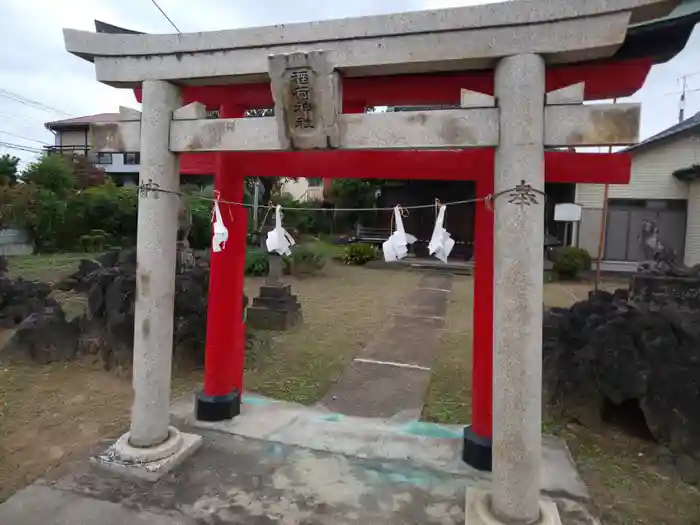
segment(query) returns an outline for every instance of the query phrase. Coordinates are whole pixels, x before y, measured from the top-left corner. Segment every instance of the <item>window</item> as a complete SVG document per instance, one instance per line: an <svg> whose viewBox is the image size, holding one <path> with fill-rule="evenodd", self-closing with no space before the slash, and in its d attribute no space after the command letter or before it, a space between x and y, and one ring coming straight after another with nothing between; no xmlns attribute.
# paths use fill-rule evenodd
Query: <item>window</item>
<svg viewBox="0 0 700 525"><path fill-rule="evenodd" d="M309 187L321 187L322 185L322 179L320 178L307 178L308 183Z"/></svg>
<svg viewBox="0 0 700 525"><path fill-rule="evenodd" d="M128 153L124 153L124 164L127 165L139 165L140 163L140 153L136 152L126 152Z"/></svg>
<svg viewBox="0 0 700 525"><path fill-rule="evenodd" d="M206 117L204 118L211 119L216 119L220 118L220 114L218 109L213 109L211 110L206 110Z"/></svg>
<svg viewBox="0 0 700 525"><path fill-rule="evenodd" d="M110 153L97 153L97 159L96 164L112 164L112 154Z"/></svg>

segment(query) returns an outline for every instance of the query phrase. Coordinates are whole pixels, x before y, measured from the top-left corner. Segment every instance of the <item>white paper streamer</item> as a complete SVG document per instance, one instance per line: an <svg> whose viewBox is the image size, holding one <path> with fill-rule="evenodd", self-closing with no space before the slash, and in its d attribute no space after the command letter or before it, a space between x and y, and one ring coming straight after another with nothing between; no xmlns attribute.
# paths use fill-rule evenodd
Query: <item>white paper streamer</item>
<svg viewBox="0 0 700 525"><path fill-rule="evenodd" d="M288 255L292 253L290 247L294 245L295 241L288 232L282 227L281 205L277 205L275 211L275 228L267 234L266 245L268 252L275 252L281 255Z"/></svg>
<svg viewBox="0 0 700 525"><path fill-rule="evenodd" d="M213 229L212 248L213 252L221 252L225 247L228 237L228 230L224 224L220 211L218 198L214 203L213 222Z"/></svg>
<svg viewBox="0 0 700 525"><path fill-rule="evenodd" d="M451 237L444 227L444 222L446 210L446 205L441 205L439 211L429 245L429 253L445 263L447 262L447 259L455 244L455 242Z"/></svg>
<svg viewBox="0 0 700 525"><path fill-rule="evenodd" d="M383 244L383 252L385 261L389 262L403 259L408 253L407 245L415 242L417 238L405 232L402 220L400 206L394 207L394 214L395 230L387 240Z"/></svg>

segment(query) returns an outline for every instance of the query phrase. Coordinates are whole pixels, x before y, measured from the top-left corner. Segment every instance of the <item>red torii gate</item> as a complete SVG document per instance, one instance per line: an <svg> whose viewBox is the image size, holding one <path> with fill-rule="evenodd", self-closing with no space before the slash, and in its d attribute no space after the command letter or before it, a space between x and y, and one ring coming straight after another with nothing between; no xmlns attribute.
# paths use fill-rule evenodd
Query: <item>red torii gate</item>
<svg viewBox="0 0 700 525"><path fill-rule="evenodd" d="M477 198L486 197L494 192L494 150L489 147L462 150L364 151L246 152L182 154L181 174L215 173L215 187L224 201L243 202L243 178L251 176L292 177L463 180L475 181ZM219 420L238 415L243 382L245 339L242 320L243 268L245 255L246 213L242 206L232 206L234 220L229 232L229 248L211 257L204 388L203 395L215 404L218 400L227 409L198 411L200 419ZM473 330L472 425L465 430L464 460L476 468L491 469L493 330L493 214L482 200L476 204L474 243L474 297ZM459 104L461 88L492 95L494 91L493 71L483 72L353 78L343 79L343 107L345 113L363 112L367 106ZM546 88L551 91L581 82L585 82L585 100L598 100L629 96L641 88L653 64L653 59L609 61L547 69ZM545 174L547 182L574 183L624 184L630 182L631 156L626 153L603 154L545 151ZM220 118L240 118L246 109L269 107L273 105L269 84L240 84L221 86L184 87L183 103L200 102L211 108L220 108ZM141 98L140 90L136 90L137 100Z"/></svg>

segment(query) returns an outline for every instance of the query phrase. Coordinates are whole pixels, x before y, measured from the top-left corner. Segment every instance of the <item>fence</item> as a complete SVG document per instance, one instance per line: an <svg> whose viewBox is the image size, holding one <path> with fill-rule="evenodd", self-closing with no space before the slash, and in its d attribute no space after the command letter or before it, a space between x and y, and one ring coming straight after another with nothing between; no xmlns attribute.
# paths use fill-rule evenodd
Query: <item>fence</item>
<svg viewBox="0 0 700 525"><path fill-rule="evenodd" d="M6 256L9 255L29 255L33 253L33 245L28 235L23 230L11 229L0 229L0 255Z"/></svg>

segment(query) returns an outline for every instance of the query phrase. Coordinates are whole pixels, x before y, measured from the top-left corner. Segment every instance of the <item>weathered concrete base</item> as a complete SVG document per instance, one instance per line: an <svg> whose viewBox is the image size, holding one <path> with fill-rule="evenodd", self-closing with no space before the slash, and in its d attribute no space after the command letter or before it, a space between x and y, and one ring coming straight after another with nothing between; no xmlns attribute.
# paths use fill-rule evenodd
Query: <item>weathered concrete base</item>
<svg viewBox="0 0 700 525"><path fill-rule="evenodd" d="M249 395L244 395L241 415L231 420L216 422L196 421L189 401L179 402L173 406L173 417L184 426L191 426L205 430L213 430L242 437L304 448L316 451L380 461L409 461L416 468L425 468L451 475L469 477L471 486L478 482L488 483L491 474L473 469L462 461L463 426L443 425L399 418L395 419L356 417L327 411L321 407L316 408ZM588 490L580 477L566 444L558 438L543 435L541 475L542 490L547 493L565 495L575 500L584 501L589 498Z"/></svg>
<svg viewBox="0 0 700 525"><path fill-rule="evenodd" d="M157 481L190 456L201 446L202 439L200 435L177 432L176 437L171 437L165 445L153 448L159 450L139 449L128 445L128 433L124 435L113 445L103 453L91 459L95 464L103 468L125 475L149 481ZM171 454L162 457L165 451ZM176 444L178 448L173 448Z"/></svg>
<svg viewBox="0 0 700 525"><path fill-rule="evenodd" d="M465 525L509 525L509 523L501 520L492 514L490 508L490 493L486 491L471 487L466 490L465 511ZM532 525L562 525L556 503L552 501L540 501L540 519Z"/></svg>
<svg viewBox="0 0 700 525"><path fill-rule="evenodd" d="M244 396L242 415L228 422L198 423L196 433L203 437L200 450L156 483L122 475L122 470L98 468L93 461L76 457L0 505L1 525L150 524L194 525L202 523L264 525L275 523L314 525L395 525L418 522L422 525L463 525L465 521L465 491L469 488L491 490L490 476L468 467L460 459L462 428L422 422L397 422L393 420L354 417L258 397ZM545 437L543 444L543 496L557 503L563 525L599 525L586 509L587 495L564 444L559 439ZM185 422L194 422L191 400L184 397L174 408L174 424L185 431L194 432Z"/></svg>
<svg viewBox="0 0 700 525"><path fill-rule="evenodd" d="M260 295L253 299L252 305L247 309L246 320L247 325L255 329L280 330L288 330L303 322L301 306L297 300L297 296L291 293L291 285L286 284L278 285L263 285L260 289Z"/></svg>

